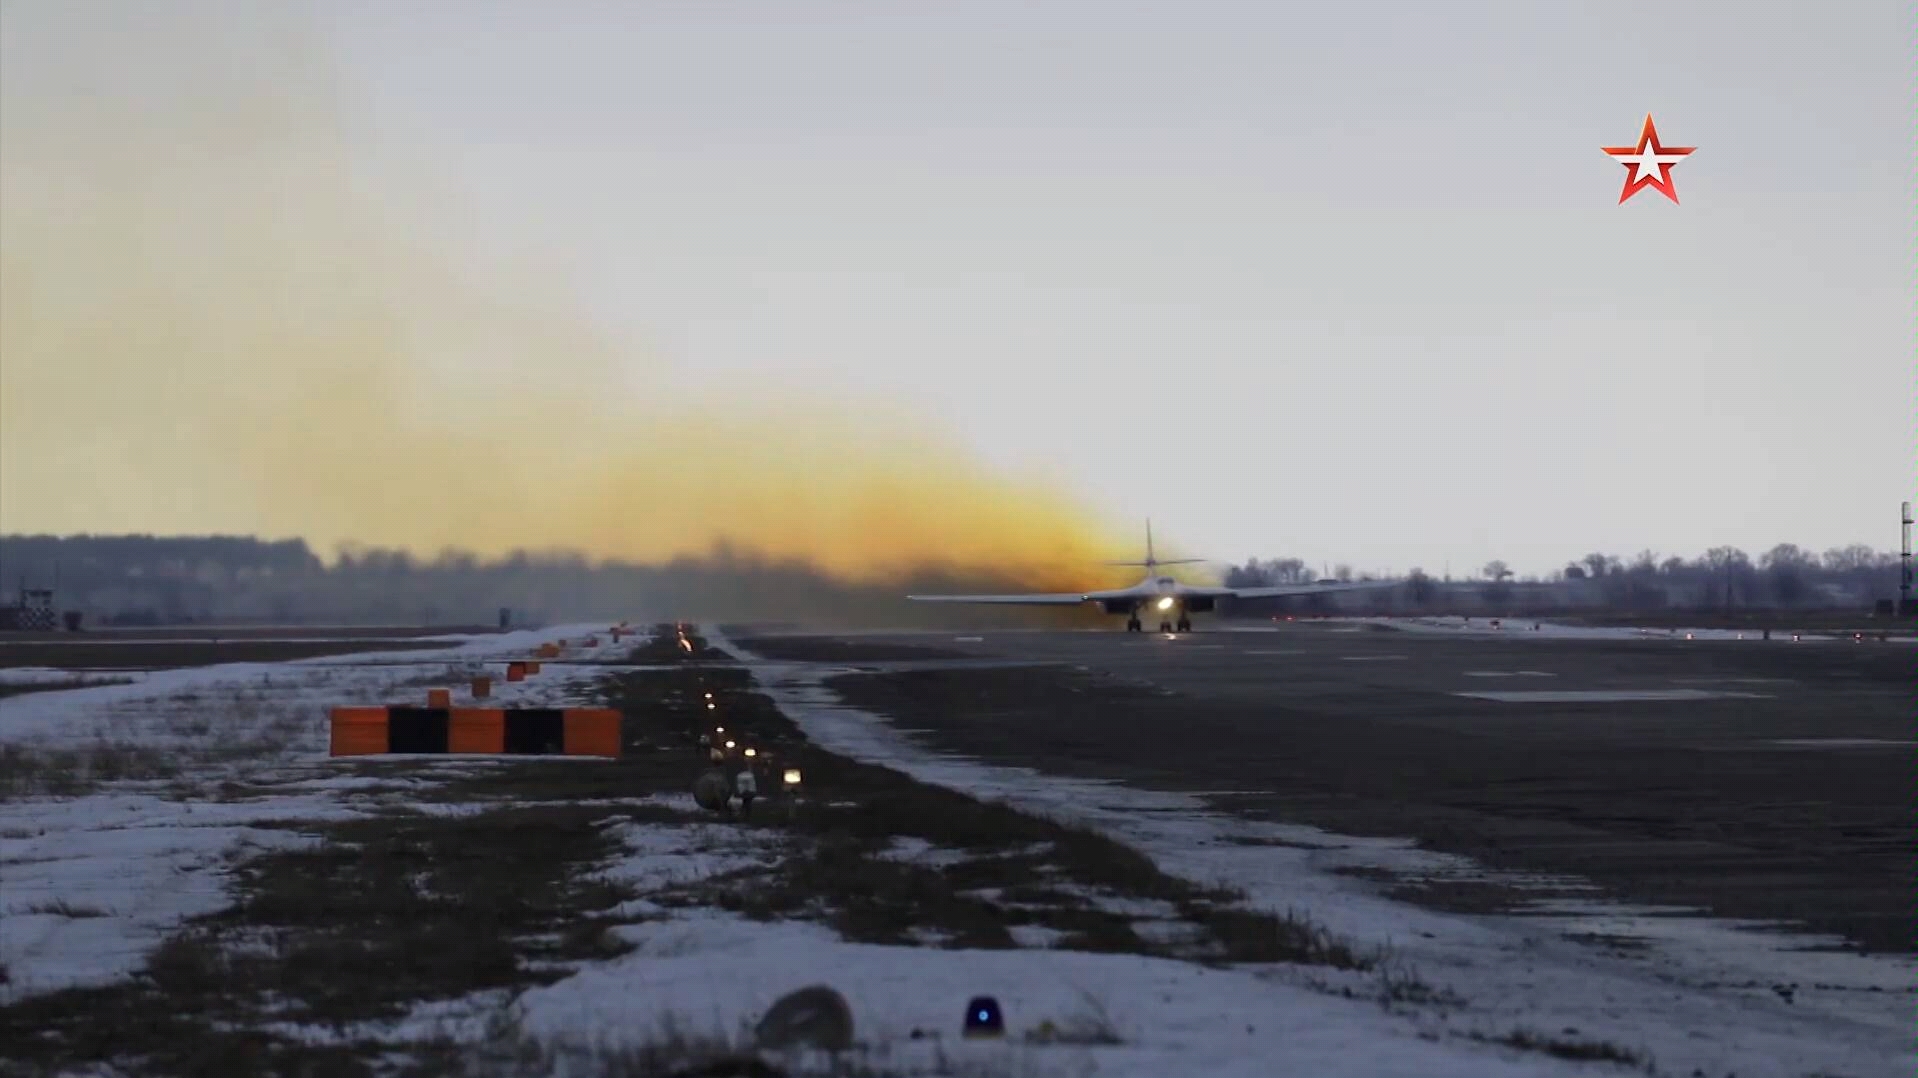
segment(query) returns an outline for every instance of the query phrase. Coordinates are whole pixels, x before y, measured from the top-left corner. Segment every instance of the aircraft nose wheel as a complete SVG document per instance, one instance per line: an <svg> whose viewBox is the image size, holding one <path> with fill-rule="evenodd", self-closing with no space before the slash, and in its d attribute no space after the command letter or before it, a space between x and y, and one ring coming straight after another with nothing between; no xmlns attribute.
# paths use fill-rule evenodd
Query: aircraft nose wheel
<svg viewBox="0 0 1918 1078"><path fill-rule="evenodd" d="M1182 633L1189 633L1193 630L1189 618L1181 617L1177 623L1177 632Z"/></svg>
<svg viewBox="0 0 1918 1078"><path fill-rule="evenodd" d="M1133 618L1127 621L1126 631L1131 632L1142 632L1142 625L1138 618Z"/></svg>
<svg viewBox="0 0 1918 1078"><path fill-rule="evenodd" d="M1159 632L1169 634L1173 632L1172 622L1167 621L1161 621L1159 628Z"/></svg>

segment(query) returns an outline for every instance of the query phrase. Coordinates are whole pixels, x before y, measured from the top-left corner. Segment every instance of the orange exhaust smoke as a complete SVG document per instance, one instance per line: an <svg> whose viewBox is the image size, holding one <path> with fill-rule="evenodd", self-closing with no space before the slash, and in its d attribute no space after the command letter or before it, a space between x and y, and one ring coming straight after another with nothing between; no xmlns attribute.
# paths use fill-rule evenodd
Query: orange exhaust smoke
<svg viewBox="0 0 1918 1078"><path fill-rule="evenodd" d="M925 419L838 388L806 394L736 385L684 388L667 358L606 332L602 315L559 288L566 275L481 251L538 249L499 220L500 235L464 239L440 183L366 139L344 103L358 99L315 42L276 23L270 4L195 23L190 12L52 5L7 7L8 62L1 65L0 235L0 489L7 491L0 531L296 534L323 551L353 540L433 554L452 546L484 556L554 548L647 563L730 552L808 564L846 581L895 582L918 569L991 571L1037 588L1081 587L1095 562L1133 553L1054 485L989 470ZM795 359L773 354L760 359L773 372Z"/></svg>

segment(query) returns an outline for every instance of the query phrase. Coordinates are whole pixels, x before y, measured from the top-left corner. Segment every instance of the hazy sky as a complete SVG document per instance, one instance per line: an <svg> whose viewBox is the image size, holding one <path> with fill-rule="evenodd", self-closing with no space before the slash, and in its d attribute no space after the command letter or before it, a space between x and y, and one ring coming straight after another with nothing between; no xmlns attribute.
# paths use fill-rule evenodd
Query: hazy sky
<svg viewBox="0 0 1918 1078"><path fill-rule="evenodd" d="M1493 556L1536 572L1593 549L1693 554L1715 544L1894 545L1897 503L1914 491L1914 8L1908 1L1781 4L1273 3L1254 4L351 3L304 9L346 144L426 178L433 193L410 219L489 261L518 263L647 361L584 369L596 395L711 402L751 394L767 423L863 423L947 431L993 469L1052 482L1119 526L1148 515L1187 551L1224 559L1290 554L1381 568L1471 571ZM2 90L40 95L39 123L89 92L44 55L160 46L116 4L5 3L8 52ZM59 469L117 499L115 455L80 452L3 471L20 490L0 493L6 528L123 524L50 494ZM1648 192L1617 205L1625 170L1599 147L1633 142L1648 111L1666 143L1698 147L1672 171L1681 206ZM476 349L418 349L412 360L473 381L516 362ZM23 365L51 361L14 336L0 359L0 390L25 400ZM834 415L763 408L793 390L848 402ZM169 522L246 523L222 504ZM190 56L202 31L184 21L166 40ZM572 360L552 355L543 368L563 380ZM336 536L352 527L329 519L307 530Z"/></svg>

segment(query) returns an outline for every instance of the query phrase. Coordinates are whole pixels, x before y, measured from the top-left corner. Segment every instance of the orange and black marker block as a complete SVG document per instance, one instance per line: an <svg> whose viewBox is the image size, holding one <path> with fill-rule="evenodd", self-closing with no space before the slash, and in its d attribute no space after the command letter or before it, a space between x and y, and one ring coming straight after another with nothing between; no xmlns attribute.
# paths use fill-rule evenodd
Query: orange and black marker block
<svg viewBox="0 0 1918 1078"><path fill-rule="evenodd" d="M330 756L360 755L386 752L389 742L387 709L383 707L342 707L331 710Z"/></svg>
<svg viewBox="0 0 1918 1078"><path fill-rule="evenodd" d="M444 688L433 688L428 690L427 706L435 708L447 708L451 706L451 690Z"/></svg>
<svg viewBox="0 0 1918 1078"><path fill-rule="evenodd" d="M383 707L350 707L332 709L332 756L387 754L494 754L591 756L616 758L621 755L621 716L616 710L591 708L520 709Z"/></svg>
<svg viewBox="0 0 1918 1078"><path fill-rule="evenodd" d="M472 679L471 688L471 694L476 699L483 699L489 697L491 693L492 679L488 676L477 676Z"/></svg>
<svg viewBox="0 0 1918 1078"><path fill-rule="evenodd" d="M529 676L540 672L542 664L538 661L528 661L523 664L525 672Z"/></svg>
<svg viewBox="0 0 1918 1078"><path fill-rule="evenodd" d="M527 674L525 662L514 662L508 664L505 680L510 683L524 681Z"/></svg>

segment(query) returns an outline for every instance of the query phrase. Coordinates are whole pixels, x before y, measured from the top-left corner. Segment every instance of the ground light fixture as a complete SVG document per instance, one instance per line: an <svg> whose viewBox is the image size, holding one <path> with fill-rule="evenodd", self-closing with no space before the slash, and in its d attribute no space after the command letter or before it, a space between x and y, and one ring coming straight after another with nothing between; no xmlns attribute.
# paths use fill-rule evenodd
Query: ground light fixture
<svg viewBox="0 0 1918 1078"><path fill-rule="evenodd" d="M964 1037L972 1038L995 1038L1004 1036L1004 1021L1000 1004L993 996L980 996L972 999L968 1004L963 1026Z"/></svg>
<svg viewBox="0 0 1918 1078"><path fill-rule="evenodd" d="M783 774L783 783L787 788L796 787L800 785L802 781L802 774L800 770L795 768L787 768Z"/></svg>

